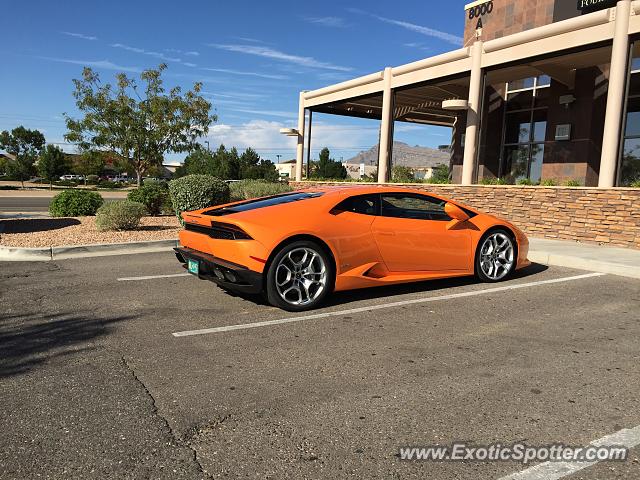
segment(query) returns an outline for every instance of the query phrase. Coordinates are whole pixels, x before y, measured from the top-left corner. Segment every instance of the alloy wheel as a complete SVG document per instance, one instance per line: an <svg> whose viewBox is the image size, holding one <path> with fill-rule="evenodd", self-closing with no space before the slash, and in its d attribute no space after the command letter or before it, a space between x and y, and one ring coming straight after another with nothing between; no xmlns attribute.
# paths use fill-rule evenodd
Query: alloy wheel
<svg viewBox="0 0 640 480"><path fill-rule="evenodd" d="M321 255L313 249L306 247L300 247L291 250L282 257L276 266L275 275L275 283L278 295L288 304L296 306L301 306L311 303L320 296L326 287L328 274L326 265Z"/></svg>
<svg viewBox="0 0 640 480"><path fill-rule="evenodd" d="M480 249L480 267L484 275L490 279L495 281L504 278L512 269L514 262L514 248L512 240L504 233L500 232L495 232L486 237L483 242Z"/></svg>

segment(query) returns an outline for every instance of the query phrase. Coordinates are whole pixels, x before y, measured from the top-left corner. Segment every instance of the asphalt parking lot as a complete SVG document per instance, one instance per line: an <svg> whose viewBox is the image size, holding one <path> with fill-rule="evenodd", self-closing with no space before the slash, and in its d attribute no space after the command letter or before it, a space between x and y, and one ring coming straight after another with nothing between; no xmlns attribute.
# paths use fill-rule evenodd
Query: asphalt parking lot
<svg viewBox="0 0 640 480"><path fill-rule="evenodd" d="M510 281L492 285L461 279L336 294L325 308L302 315L283 312L259 302L227 294L212 284L186 275L170 252L35 263L0 263L0 478L377 478L498 479L529 468L516 462L435 462L399 460L399 448L466 441L478 444L511 443L583 445L619 430L640 425L640 280L534 265ZM639 478L640 448L635 447L626 462L602 462L572 474L570 479Z"/></svg>

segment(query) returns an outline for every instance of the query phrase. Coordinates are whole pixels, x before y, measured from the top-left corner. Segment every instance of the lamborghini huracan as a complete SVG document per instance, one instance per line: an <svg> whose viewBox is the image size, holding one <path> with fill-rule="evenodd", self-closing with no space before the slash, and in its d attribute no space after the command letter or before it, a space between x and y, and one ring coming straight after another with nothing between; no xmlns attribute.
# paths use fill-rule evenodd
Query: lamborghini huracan
<svg viewBox="0 0 640 480"><path fill-rule="evenodd" d="M336 291L470 275L476 275L481 281L494 282L506 279L517 269L527 266L528 241L524 233L509 222L440 196L409 188L374 185L314 188L206 208L181 214L186 226L179 234L181 247L174 249L179 261L192 273L202 279L211 280L227 290L248 294L262 293L272 305L292 312L316 308L332 291Z"/></svg>

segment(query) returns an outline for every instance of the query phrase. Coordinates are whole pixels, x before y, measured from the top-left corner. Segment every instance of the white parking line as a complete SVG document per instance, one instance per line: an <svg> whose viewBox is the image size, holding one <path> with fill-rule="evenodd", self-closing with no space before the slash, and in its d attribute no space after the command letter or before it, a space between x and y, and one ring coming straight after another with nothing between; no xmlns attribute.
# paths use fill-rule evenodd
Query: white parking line
<svg viewBox="0 0 640 480"><path fill-rule="evenodd" d="M545 462L515 473L502 477L497 480L556 480L569 475L598 463L597 459L596 461L579 462L575 461L549 462ZM615 446L632 448L640 444L640 425L630 429L624 429L591 442L590 445L599 447L608 446Z"/></svg>
<svg viewBox="0 0 640 480"><path fill-rule="evenodd" d="M505 291L550 284L573 281L577 280L605 275L604 273L594 273L596 272L574 276L517 284L511 284L498 287L430 297L407 300L337 311L333 311L288 318L250 323L176 332L172 333L173 336L179 337L217 333L268 326L291 323L342 315L359 313L408 305L475 296Z"/></svg>
<svg viewBox="0 0 640 480"><path fill-rule="evenodd" d="M143 276L133 277L128 277L118 278L117 281L138 281L154 279L165 278L170 278L190 276L190 273L179 273L181 274L158 275Z"/></svg>

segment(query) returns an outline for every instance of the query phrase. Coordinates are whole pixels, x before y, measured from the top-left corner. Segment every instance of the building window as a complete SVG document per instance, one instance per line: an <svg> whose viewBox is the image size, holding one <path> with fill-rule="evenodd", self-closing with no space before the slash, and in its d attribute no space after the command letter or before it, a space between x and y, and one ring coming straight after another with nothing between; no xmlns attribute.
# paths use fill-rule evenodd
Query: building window
<svg viewBox="0 0 640 480"><path fill-rule="evenodd" d="M626 119L625 117L624 135L622 147L620 166L618 174L618 184L621 186L629 186L640 181L640 56L636 52L640 46L640 42L634 42L633 50L635 58L631 59Z"/></svg>
<svg viewBox="0 0 640 480"><path fill-rule="evenodd" d="M535 184L541 180L546 133L547 119L547 109L541 105L541 101L548 96L548 88L550 84L550 78L544 75L510 82L506 83L506 110L504 120L504 132L500 176L509 183L515 183L526 178Z"/></svg>

